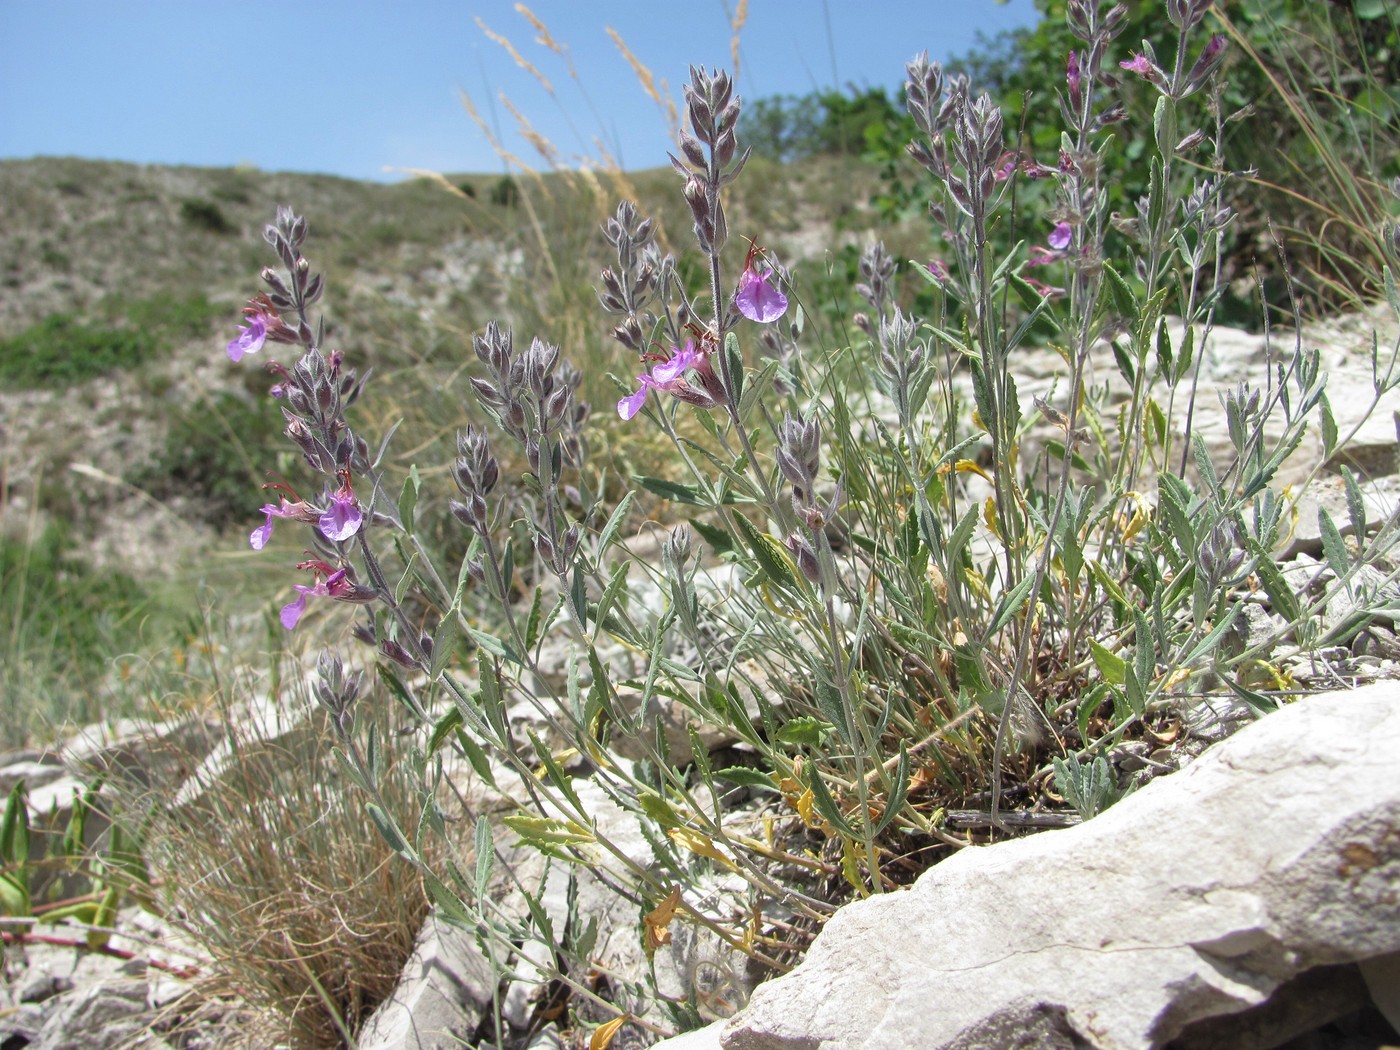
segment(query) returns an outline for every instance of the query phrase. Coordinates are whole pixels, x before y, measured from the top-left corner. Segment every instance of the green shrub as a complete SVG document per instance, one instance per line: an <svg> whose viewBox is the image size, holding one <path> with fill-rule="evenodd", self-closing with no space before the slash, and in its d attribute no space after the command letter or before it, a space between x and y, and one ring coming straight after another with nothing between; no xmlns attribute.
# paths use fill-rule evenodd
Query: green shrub
<svg viewBox="0 0 1400 1050"><path fill-rule="evenodd" d="M137 329L109 327L81 322L70 314L53 314L15 336L0 342L0 383L19 388L59 388L88 381L114 370L135 368L154 356L158 344L151 333Z"/></svg>
<svg viewBox="0 0 1400 1050"><path fill-rule="evenodd" d="M234 226L228 221L219 205L211 201L200 199L186 199L180 204L180 219L188 225L202 231L221 235L233 232Z"/></svg>
<svg viewBox="0 0 1400 1050"><path fill-rule="evenodd" d="M281 426L277 412L235 393L223 392L175 412L170 420L163 451L153 463L134 473L129 480L159 501L179 497L188 502L199 519L220 529L232 522L253 522L257 507L265 501L261 489L271 468L295 469L295 463L285 453L285 442L279 441Z"/></svg>

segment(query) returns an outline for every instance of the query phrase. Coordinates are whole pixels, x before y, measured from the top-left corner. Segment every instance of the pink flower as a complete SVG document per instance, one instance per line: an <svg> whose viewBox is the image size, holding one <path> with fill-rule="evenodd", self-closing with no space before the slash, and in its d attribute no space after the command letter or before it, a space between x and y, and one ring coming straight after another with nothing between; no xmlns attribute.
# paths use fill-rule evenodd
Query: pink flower
<svg viewBox="0 0 1400 1050"><path fill-rule="evenodd" d="M1070 245L1072 238L1072 228L1069 223L1063 221L1056 224L1046 241L1051 248L1061 252Z"/></svg>
<svg viewBox="0 0 1400 1050"><path fill-rule="evenodd" d="M298 564L298 568L316 572L315 584L309 587L299 584L294 585L294 589L299 592L298 597L292 602L283 607L280 613L280 620L285 629L293 630L306 610L307 597L311 596L355 599L357 588L347 578L347 570L343 568L338 570L319 560L311 560Z"/></svg>
<svg viewBox="0 0 1400 1050"><path fill-rule="evenodd" d="M927 267L930 274L939 284L946 284L949 279L949 274L946 266L944 262L940 260L934 260L929 263Z"/></svg>
<svg viewBox="0 0 1400 1050"><path fill-rule="evenodd" d="M250 313L247 318L248 324L239 328L240 334L227 344L227 352L230 359L235 362L240 361L245 354L255 353L260 350L266 341L268 330L266 319L261 313Z"/></svg>
<svg viewBox="0 0 1400 1050"><path fill-rule="evenodd" d="M788 303L786 296L771 283L773 271L767 267L761 275L754 267L754 260L759 249L756 243L751 242L744 268L735 297L736 306L745 317L758 323L769 323L778 319L786 310Z"/></svg>
<svg viewBox="0 0 1400 1050"><path fill-rule="evenodd" d="M1160 88L1165 88L1167 82L1165 73L1142 53L1136 53L1131 60L1120 61L1119 65L1123 69L1135 73Z"/></svg>
<svg viewBox="0 0 1400 1050"><path fill-rule="evenodd" d="M317 523L320 530L328 539L338 542L348 539L359 531L363 521L363 517L350 484L350 475L348 470L341 470L340 474L342 478L342 486L336 493L332 494L330 507L319 517Z"/></svg>
<svg viewBox="0 0 1400 1050"><path fill-rule="evenodd" d="M688 340L684 348L673 348L673 354L670 359L655 366L649 374L638 376L639 388L633 394L618 401L618 414L624 420L630 420L639 412L645 402L648 390L655 389L659 392L674 391L685 385L684 376L688 370L705 365L705 356L696 350L694 342Z"/></svg>
<svg viewBox="0 0 1400 1050"><path fill-rule="evenodd" d="M737 307L747 319L760 323L769 323L778 319L786 310L788 304L786 296L769 282L773 271L765 269L763 274L747 268L741 276L735 299Z"/></svg>
<svg viewBox="0 0 1400 1050"><path fill-rule="evenodd" d="M317 512L303 501L291 501L284 497L280 497L278 505L266 504L259 511L265 515L265 523L253 530L250 536L250 546L255 550L262 550L270 540L273 532L274 518L292 519L304 522L316 521ZM292 491L284 484L264 486L267 487L280 487Z"/></svg>
<svg viewBox="0 0 1400 1050"><path fill-rule="evenodd" d="M1025 265L1032 267L1046 265L1060 260L1065 257L1062 252L1053 250L1040 246L1032 246L1029 250L1030 258Z"/></svg>
<svg viewBox="0 0 1400 1050"><path fill-rule="evenodd" d="M1026 283L1044 298L1053 298L1065 295L1065 289L1051 286L1034 278L1025 278Z"/></svg>

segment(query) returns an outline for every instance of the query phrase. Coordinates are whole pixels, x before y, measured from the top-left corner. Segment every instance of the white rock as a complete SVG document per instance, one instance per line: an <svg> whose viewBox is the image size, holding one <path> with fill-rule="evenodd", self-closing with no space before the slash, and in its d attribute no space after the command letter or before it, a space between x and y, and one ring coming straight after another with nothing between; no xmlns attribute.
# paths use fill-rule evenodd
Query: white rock
<svg viewBox="0 0 1400 1050"><path fill-rule="evenodd" d="M1245 1012L1266 1002L1277 987L1311 967L1345 964L1400 950L1400 683L1384 682L1352 692L1311 696L1257 722L1209 751L1183 773L1155 781L1095 820L1077 827L962 852L927 872L910 891L854 903L833 917L795 972L757 988L747 1009L727 1025L720 1044L727 1050L1040 1046L1071 1046L1124 1050L1164 1046L1194 1022Z"/></svg>
<svg viewBox="0 0 1400 1050"><path fill-rule="evenodd" d="M465 1045L480 1020L482 1006L491 1002L495 981L491 968L479 950L472 931L449 924L435 912L427 918L393 995L375 1010L356 1039L361 1050L447 1050Z"/></svg>

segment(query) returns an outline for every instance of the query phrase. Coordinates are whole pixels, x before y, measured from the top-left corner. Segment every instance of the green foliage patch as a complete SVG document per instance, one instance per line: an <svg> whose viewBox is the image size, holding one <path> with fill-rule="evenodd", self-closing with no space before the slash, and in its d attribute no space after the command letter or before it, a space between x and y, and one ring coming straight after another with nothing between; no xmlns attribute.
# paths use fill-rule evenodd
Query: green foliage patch
<svg viewBox="0 0 1400 1050"><path fill-rule="evenodd" d="M88 381L114 371L134 369L159 358L176 342L206 336L214 319L224 314L226 308L212 305L204 294L181 296L161 292L149 298L127 301L109 298L98 310L102 320L85 320L69 312L52 314L8 339L0 340L0 383L17 389L60 388Z"/></svg>

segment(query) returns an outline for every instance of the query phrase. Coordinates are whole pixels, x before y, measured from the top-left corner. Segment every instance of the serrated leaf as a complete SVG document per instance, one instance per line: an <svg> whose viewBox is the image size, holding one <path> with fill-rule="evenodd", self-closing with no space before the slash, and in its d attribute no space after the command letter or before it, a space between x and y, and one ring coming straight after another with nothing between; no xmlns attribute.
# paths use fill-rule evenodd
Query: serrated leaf
<svg viewBox="0 0 1400 1050"><path fill-rule="evenodd" d="M603 592L596 607L594 619L597 624L605 623L611 610L626 587L632 561L623 561L618 565Z"/></svg>
<svg viewBox="0 0 1400 1050"><path fill-rule="evenodd" d="M832 723L809 716L801 716L787 720L779 729L776 737L783 744L815 747L820 745L824 734L830 733L836 728Z"/></svg>
<svg viewBox="0 0 1400 1050"><path fill-rule="evenodd" d="M629 490L615 507L608 520L599 534L597 545L597 550L601 553L607 550L612 544L617 534L626 521L634 501L635 491Z"/></svg>
<svg viewBox="0 0 1400 1050"><path fill-rule="evenodd" d="M1124 322L1137 318L1139 313L1138 300L1132 288L1121 274L1110 264L1105 262L1103 267L1115 311Z"/></svg>
<svg viewBox="0 0 1400 1050"><path fill-rule="evenodd" d="M684 826L685 821L672 805L663 798L651 791L641 792L638 800L644 813L659 824L667 828L674 828Z"/></svg>
<svg viewBox="0 0 1400 1050"><path fill-rule="evenodd" d="M456 646L461 634L458 611L455 606L445 613L434 634L430 671L430 679L435 680L441 675L455 652Z"/></svg>
<svg viewBox="0 0 1400 1050"><path fill-rule="evenodd" d="M587 845L595 841L595 837L589 829L573 820L566 821L554 818L517 814L506 815L501 822L521 837L522 841L534 847L546 849L561 846Z"/></svg>
<svg viewBox="0 0 1400 1050"><path fill-rule="evenodd" d="M633 480L651 493L674 502L699 506L709 505L703 493L697 488L672 482L662 478L647 476L634 476Z"/></svg>
<svg viewBox="0 0 1400 1050"><path fill-rule="evenodd" d="M419 872L429 896L436 905L441 908L445 917L451 921L464 925L472 925L472 916L463 906L461 900L436 876L425 868Z"/></svg>
<svg viewBox="0 0 1400 1050"><path fill-rule="evenodd" d="M1096 640L1091 639L1089 643L1091 656L1095 664L1103 675L1105 680L1111 684L1119 686L1123 685L1126 675L1126 664L1123 659L1110 651Z"/></svg>
<svg viewBox="0 0 1400 1050"><path fill-rule="evenodd" d="M812 796L812 802L817 812L843 836L854 837L857 833L840 811L817 766L813 763L809 765L808 789Z"/></svg>
<svg viewBox="0 0 1400 1050"><path fill-rule="evenodd" d="M454 707L447 712L435 725L430 737L427 747L428 756L434 755L454 732L463 725L463 717L460 711Z"/></svg>
<svg viewBox="0 0 1400 1050"><path fill-rule="evenodd" d="M412 852L409 845L380 806L372 802L366 804L366 809L373 822L387 845L396 852L406 857L411 856Z"/></svg>
<svg viewBox="0 0 1400 1050"><path fill-rule="evenodd" d="M1192 433L1192 450L1195 463L1209 494L1213 496L1218 496L1220 491L1220 483L1203 436L1197 431Z"/></svg>
<svg viewBox="0 0 1400 1050"><path fill-rule="evenodd" d="M897 766L892 782L891 794L886 803L884 811L872 831L872 835L878 835L886 828L902 809L906 800L909 783L909 756L903 741L901 741Z"/></svg>
<svg viewBox="0 0 1400 1050"><path fill-rule="evenodd" d="M1363 544L1368 525L1364 498L1354 475L1344 464L1341 469L1349 518L1353 533L1359 545Z"/></svg>
<svg viewBox="0 0 1400 1050"><path fill-rule="evenodd" d="M1242 606L1237 603L1232 606L1224 617L1203 637L1197 643L1182 659L1179 663L1179 667L1189 667L1199 658L1214 650L1224 636L1233 626Z"/></svg>
<svg viewBox="0 0 1400 1050"><path fill-rule="evenodd" d="M1339 436L1339 430L1329 400L1324 393L1319 400L1319 418L1323 449L1323 460L1330 460L1337 447Z"/></svg>
<svg viewBox="0 0 1400 1050"><path fill-rule="evenodd" d="M999 603L988 630L991 634L1000 630L1020 609L1025 603L1035 582L1035 574L1029 574L1022 580L1008 593L1003 596Z"/></svg>
<svg viewBox="0 0 1400 1050"><path fill-rule="evenodd" d="M1329 512L1324 507L1318 506L1318 520L1324 554L1328 564L1339 580L1345 579L1350 571L1349 559L1343 539Z"/></svg>
<svg viewBox="0 0 1400 1050"><path fill-rule="evenodd" d="M526 620L524 642L527 650L533 651L539 639L543 617L543 608L544 588L537 585L534 589L530 608Z"/></svg>
<svg viewBox="0 0 1400 1050"><path fill-rule="evenodd" d="M399 517L405 531L411 534L414 530L414 513L420 489L420 479L415 465L410 466L408 474L404 482L398 502L398 509Z"/></svg>
<svg viewBox="0 0 1400 1050"><path fill-rule="evenodd" d="M759 770L748 767L736 766L715 770L713 776L741 786L773 791L778 790L772 776Z"/></svg>
<svg viewBox="0 0 1400 1050"><path fill-rule="evenodd" d="M1246 540L1246 547L1256 560L1255 570L1273 606L1274 611L1283 617L1288 624L1296 625L1302 620L1302 609L1295 593L1286 580L1269 554L1260 547L1256 541L1251 538Z"/></svg>
<svg viewBox="0 0 1400 1050"><path fill-rule="evenodd" d="M476 863L475 868L475 887L478 900L486 900L489 896L488 892L494 863L494 845L489 820L483 815L479 815L476 822L475 835Z"/></svg>
<svg viewBox="0 0 1400 1050"><path fill-rule="evenodd" d="M786 548L779 542L760 530L743 515L735 513L732 517L738 529L742 534L762 573L772 582L792 592L800 592L801 588L795 568Z"/></svg>
<svg viewBox="0 0 1400 1050"><path fill-rule="evenodd" d="M737 334L732 330L726 334L724 350L726 365L733 388L729 393L731 398L731 404L736 405L741 404L744 384L744 369L742 357L740 352Z"/></svg>
<svg viewBox="0 0 1400 1050"><path fill-rule="evenodd" d="M721 555L728 553L734 549L732 536L725 530L705 522L693 518L689 524L703 540L708 543L715 553Z"/></svg>
<svg viewBox="0 0 1400 1050"><path fill-rule="evenodd" d="M1194 361L1194 328L1187 325L1181 349L1177 357L1176 368L1172 380L1177 383L1184 379Z"/></svg>

